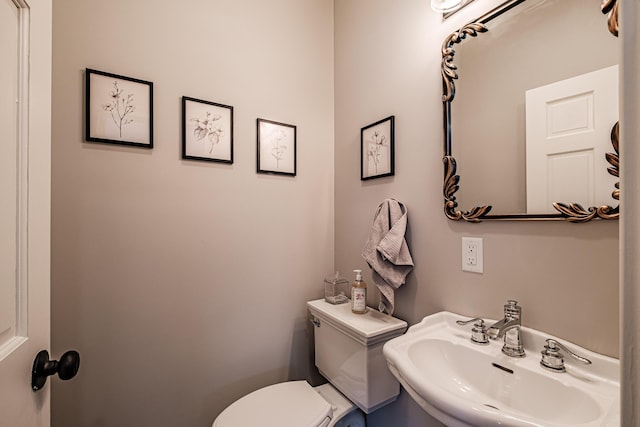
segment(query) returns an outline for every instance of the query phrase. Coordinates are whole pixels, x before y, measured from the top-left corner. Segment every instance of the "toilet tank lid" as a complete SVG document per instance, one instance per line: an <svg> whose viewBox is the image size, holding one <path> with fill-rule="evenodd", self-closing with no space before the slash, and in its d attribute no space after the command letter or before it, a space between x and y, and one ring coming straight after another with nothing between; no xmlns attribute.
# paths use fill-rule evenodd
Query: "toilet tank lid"
<svg viewBox="0 0 640 427"><path fill-rule="evenodd" d="M405 321L383 313L371 308L364 314L355 314L351 312L350 304L344 304L334 305L328 303L323 299L306 302L312 315L328 322L359 341L369 345L401 335L406 331L408 325Z"/></svg>
<svg viewBox="0 0 640 427"><path fill-rule="evenodd" d="M330 404L324 399L305 381L289 381L268 386L247 394L227 407L214 421L213 427L236 427L259 426L297 427L317 427L326 424L326 420L330 419L333 411Z"/></svg>

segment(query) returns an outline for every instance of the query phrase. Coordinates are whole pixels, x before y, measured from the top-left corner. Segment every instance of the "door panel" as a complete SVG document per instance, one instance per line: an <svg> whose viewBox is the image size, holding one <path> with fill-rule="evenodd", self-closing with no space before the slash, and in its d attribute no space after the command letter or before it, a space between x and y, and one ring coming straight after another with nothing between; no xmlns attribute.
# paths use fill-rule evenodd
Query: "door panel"
<svg viewBox="0 0 640 427"><path fill-rule="evenodd" d="M0 96L0 130L2 137L0 148L0 215L0 349L15 337L16 331L17 308L16 304L17 288L17 249L18 245L17 232L17 214L18 210L17 195L17 159L18 137L17 132L18 114L16 102L18 95L19 10L12 0L0 0L0 49L3 59L0 63Z"/></svg>
<svg viewBox="0 0 640 427"><path fill-rule="evenodd" d="M49 349L50 289L50 239L51 61L51 0L0 0L0 144L0 425L16 427L50 426L49 391L48 387L35 394L31 389L31 371L34 358L40 349Z"/></svg>

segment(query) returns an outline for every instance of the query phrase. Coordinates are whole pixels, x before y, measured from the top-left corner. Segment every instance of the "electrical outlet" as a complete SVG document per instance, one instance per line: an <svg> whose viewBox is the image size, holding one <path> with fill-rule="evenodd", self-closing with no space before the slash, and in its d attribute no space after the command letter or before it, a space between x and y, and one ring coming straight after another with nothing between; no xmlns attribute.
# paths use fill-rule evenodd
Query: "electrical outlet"
<svg viewBox="0 0 640 427"><path fill-rule="evenodd" d="M462 237L462 270L477 273L483 273L483 239L481 238Z"/></svg>

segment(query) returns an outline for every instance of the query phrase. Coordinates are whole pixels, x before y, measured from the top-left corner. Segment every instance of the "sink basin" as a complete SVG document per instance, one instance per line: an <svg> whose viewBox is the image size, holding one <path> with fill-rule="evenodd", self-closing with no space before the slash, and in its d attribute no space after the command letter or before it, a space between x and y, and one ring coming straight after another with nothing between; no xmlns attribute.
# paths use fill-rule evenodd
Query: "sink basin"
<svg viewBox="0 0 640 427"><path fill-rule="evenodd" d="M521 329L526 355L522 358L508 357L501 352L503 340L491 341L487 346L470 342L471 325L459 326L455 322L468 317L448 312L441 312L424 318L420 323L409 328L406 334L388 341L383 347L383 354L392 373L416 402L428 413L448 426L515 426L559 427L570 426L593 427L620 427L619 398L619 360L592 352L559 338L525 327ZM592 360L592 365L583 365L568 356L564 357L567 373L550 372L540 366L541 352L548 337L564 343L571 351ZM490 325L495 321L487 319L485 324Z"/></svg>

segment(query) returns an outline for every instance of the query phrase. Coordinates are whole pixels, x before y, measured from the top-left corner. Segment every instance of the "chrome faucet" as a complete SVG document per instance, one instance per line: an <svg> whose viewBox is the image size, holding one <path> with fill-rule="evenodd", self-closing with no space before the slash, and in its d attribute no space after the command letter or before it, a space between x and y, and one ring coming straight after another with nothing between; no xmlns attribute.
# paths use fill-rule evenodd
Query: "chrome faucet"
<svg viewBox="0 0 640 427"><path fill-rule="evenodd" d="M504 344L502 348L502 352L507 355L513 357L524 357L525 353L520 331L521 325L522 308L517 305L517 301L512 300L508 300L504 307L504 318L490 326L487 332L488 337L493 340L497 340L504 337Z"/></svg>

